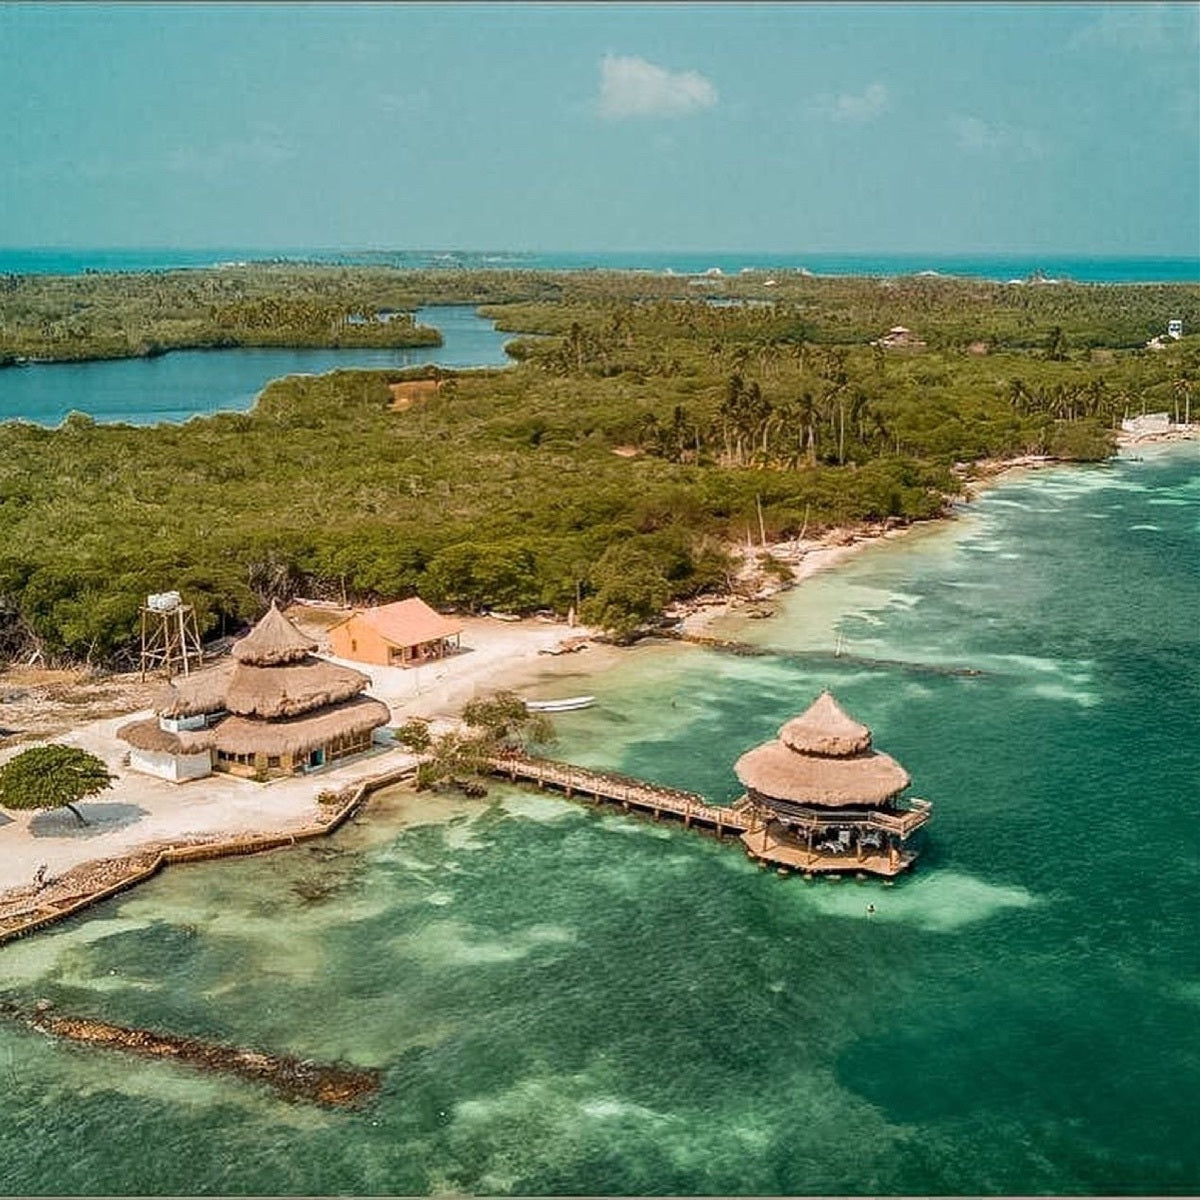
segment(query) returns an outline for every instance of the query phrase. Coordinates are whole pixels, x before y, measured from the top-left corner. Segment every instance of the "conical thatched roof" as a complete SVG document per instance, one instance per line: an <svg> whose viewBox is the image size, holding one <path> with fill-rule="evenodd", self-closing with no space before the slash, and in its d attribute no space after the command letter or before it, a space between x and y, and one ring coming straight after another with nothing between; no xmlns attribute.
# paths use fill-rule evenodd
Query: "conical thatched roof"
<svg viewBox="0 0 1200 1200"><path fill-rule="evenodd" d="M162 688L156 698L155 710L160 716L171 718L179 718L215 712L225 708L225 697L232 673L237 664L229 660L187 676L178 676Z"/></svg>
<svg viewBox="0 0 1200 1200"><path fill-rule="evenodd" d="M240 662L233 671L224 698L224 707L235 715L271 720L293 717L350 699L365 690L371 680L365 673L306 655L302 659L277 666L261 666Z"/></svg>
<svg viewBox="0 0 1200 1200"><path fill-rule="evenodd" d="M262 667L275 666L298 661L317 648L317 644L305 636L272 602L271 608L249 634L234 644L232 654L239 662Z"/></svg>
<svg viewBox="0 0 1200 1200"><path fill-rule="evenodd" d="M387 724L391 718L387 705L370 697L357 696L343 702L294 719L266 722L238 716L227 717L211 731L213 747L219 751L232 754L300 755L327 744L333 737L361 735Z"/></svg>
<svg viewBox="0 0 1200 1200"><path fill-rule="evenodd" d="M740 781L759 797L827 807L883 804L907 787L911 779L902 766L888 755L872 750L870 730L847 715L828 692L823 692L804 714L786 723L780 730L780 738L751 749L738 760L734 769Z"/></svg>
<svg viewBox="0 0 1200 1200"><path fill-rule="evenodd" d="M790 748L800 753L832 757L843 757L865 753L871 748L871 734L869 729L849 716L841 707L829 691L825 689L803 714L788 721L779 731L780 740Z"/></svg>

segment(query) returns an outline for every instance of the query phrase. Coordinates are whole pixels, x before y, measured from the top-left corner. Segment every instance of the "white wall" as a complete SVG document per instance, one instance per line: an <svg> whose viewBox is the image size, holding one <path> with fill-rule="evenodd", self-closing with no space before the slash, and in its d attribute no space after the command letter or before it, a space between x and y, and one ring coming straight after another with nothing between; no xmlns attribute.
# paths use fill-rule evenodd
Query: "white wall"
<svg viewBox="0 0 1200 1200"><path fill-rule="evenodd" d="M139 772L174 782L182 782L205 777L211 773L211 759L207 751L196 754L181 755L130 748L130 768Z"/></svg>
<svg viewBox="0 0 1200 1200"><path fill-rule="evenodd" d="M191 731L203 729L207 724L207 716L202 714L192 716L176 718L160 716L158 720L160 728L166 732L177 733L183 731Z"/></svg>

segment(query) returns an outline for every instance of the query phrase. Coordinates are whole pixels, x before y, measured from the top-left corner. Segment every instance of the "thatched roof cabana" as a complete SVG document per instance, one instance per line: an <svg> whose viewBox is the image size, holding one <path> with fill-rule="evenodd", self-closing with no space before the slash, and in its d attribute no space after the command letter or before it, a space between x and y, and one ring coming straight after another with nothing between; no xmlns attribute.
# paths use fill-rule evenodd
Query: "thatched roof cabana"
<svg viewBox="0 0 1200 1200"><path fill-rule="evenodd" d="M157 718L151 717L127 723L117 729L116 736L134 748L142 751L185 755L202 753L212 748L214 729L173 732L162 728Z"/></svg>
<svg viewBox="0 0 1200 1200"><path fill-rule="evenodd" d="M269 720L292 718L322 707L337 704L360 694L368 686L369 678L361 672L311 656L279 666L254 666L240 661L229 678L223 705L232 714Z"/></svg>
<svg viewBox="0 0 1200 1200"><path fill-rule="evenodd" d="M734 769L739 779L757 798L768 801L772 799L822 807L879 806L898 795L911 782L908 773L892 757L871 749L871 731L847 715L828 692L824 692L804 713L782 726L779 738L751 750L739 758Z"/></svg>
<svg viewBox="0 0 1200 1200"><path fill-rule="evenodd" d="M235 643L232 650L233 657L239 662L261 667L276 666L296 662L303 659L318 648L316 642L308 638L278 609L277 604L273 601L270 609L249 634Z"/></svg>
<svg viewBox="0 0 1200 1200"><path fill-rule="evenodd" d="M154 755L181 758L212 752L215 768L243 773L288 772L320 766L370 747L372 732L390 721L388 706L361 694L371 682L366 674L313 656L313 644L274 605L249 634L234 645L232 661L174 682L165 689L155 718L125 724L117 734L145 758L140 767L173 779L200 777L193 762L181 776L184 765L154 759ZM203 726L198 729L177 729L179 723Z"/></svg>
<svg viewBox="0 0 1200 1200"><path fill-rule="evenodd" d="M155 711L162 717L177 719L219 711L224 708L224 699L233 670L237 664L233 661L226 661L187 676L177 677L163 687L156 698Z"/></svg>
<svg viewBox="0 0 1200 1200"><path fill-rule="evenodd" d="M357 697L290 720L261 721L239 716L229 716L212 730L214 749L225 754L302 755L337 738L364 736L389 721L390 713L386 705L370 697Z"/></svg>

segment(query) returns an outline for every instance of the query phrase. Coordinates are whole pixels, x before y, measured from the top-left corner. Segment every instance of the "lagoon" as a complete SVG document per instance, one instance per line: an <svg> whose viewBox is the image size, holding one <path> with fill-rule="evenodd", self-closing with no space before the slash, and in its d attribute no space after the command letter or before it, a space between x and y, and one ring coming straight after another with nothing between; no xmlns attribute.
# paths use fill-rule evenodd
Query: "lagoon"
<svg viewBox="0 0 1200 1200"><path fill-rule="evenodd" d="M733 760L828 686L906 767L935 812L917 872L897 883L783 880L752 865L736 847L689 831L500 786L481 802L383 794L335 840L285 853L173 871L77 920L0 951L5 987L24 1003L47 996L64 1011L383 1068L382 1097L362 1113L294 1107L250 1085L50 1042L23 1030L0 1027L0 1192L73 1194L432 1194L1196 1194L1200 1180L1193 1108L1200 1086L1200 968L1195 952L1200 666L1200 452L1186 445L1090 468L1059 468L1008 478L946 522L878 546L788 594L777 617L727 628L772 652L750 659L677 643L642 645L572 689L597 695L596 707L558 717L561 756L731 798ZM926 674L927 664L974 667L979 675ZM804 657L842 640L842 659Z"/></svg>
<svg viewBox="0 0 1200 1200"><path fill-rule="evenodd" d="M55 426L71 411L84 412L98 422L141 425L182 422L194 416L223 411L248 411L268 381L292 374L317 374L339 369L412 367L430 363L456 368L502 366L510 362L502 348L511 335L498 333L493 322L480 317L470 305L422 306L413 313L417 322L438 328L444 337L442 347L417 347L400 350L248 348L217 350L178 350L156 357L73 363L32 364L0 370L0 421L17 419Z"/></svg>

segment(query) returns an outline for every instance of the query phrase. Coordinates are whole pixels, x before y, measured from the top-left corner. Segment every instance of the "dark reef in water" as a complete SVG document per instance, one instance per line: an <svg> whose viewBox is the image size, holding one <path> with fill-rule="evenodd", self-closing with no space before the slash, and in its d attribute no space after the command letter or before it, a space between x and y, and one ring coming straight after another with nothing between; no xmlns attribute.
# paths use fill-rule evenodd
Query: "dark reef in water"
<svg viewBox="0 0 1200 1200"><path fill-rule="evenodd" d="M0 1002L0 1016L20 1022L41 1033L86 1044L117 1049L145 1057L175 1060L203 1070L238 1076L265 1083L290 1100L301 1100L329 1106L346 1107L358 1105L379 1091L381 1075L377 1070L314 1062L291 1056L226 1046L197 1039L113 1025L101 1021L55 1014L48 1002L41 1001L29 1012L10 1002Z"/></svg>

